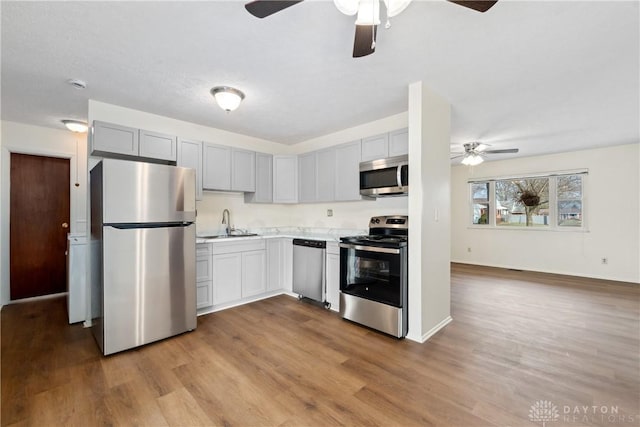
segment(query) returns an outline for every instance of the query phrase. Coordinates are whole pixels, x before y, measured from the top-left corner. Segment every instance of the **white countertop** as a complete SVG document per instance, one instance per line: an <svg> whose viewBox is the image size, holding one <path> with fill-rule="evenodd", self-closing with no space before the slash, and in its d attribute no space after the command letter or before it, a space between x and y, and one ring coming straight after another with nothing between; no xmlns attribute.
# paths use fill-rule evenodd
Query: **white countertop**
<svg viewBox="0 0 640 427"><path fill-rule="evenodd" d="M323 240L329 242L340 242L340 237L357 235L368 234L366 230L349 229L327 229L313 228L291 227L281 227L277 228L253 229L247 232L259 234L256 236L245 236L223 237L209 238L197 237L196 243L210 243L221 242L238 241L258 239L283 238L299 238L317 240ZM199 233L202 235L211 235L215 233Z"/></svg>

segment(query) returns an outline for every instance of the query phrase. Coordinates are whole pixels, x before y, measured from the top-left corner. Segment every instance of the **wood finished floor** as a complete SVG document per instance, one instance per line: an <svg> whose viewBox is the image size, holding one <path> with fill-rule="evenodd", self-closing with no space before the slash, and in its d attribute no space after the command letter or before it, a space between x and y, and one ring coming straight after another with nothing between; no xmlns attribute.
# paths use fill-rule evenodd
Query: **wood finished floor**
<svg viewBox="0 0 640 427"><path fill-rule="evenodd" d="M257 426L395 425L448 426L541 426L529 420L529 410L538 400L548 400L557 406L559 418L547 427L589 425L640 425L640 292L638 286L597 280L460 265L452 265L452 323L424 344L391 338L342 320L335 314L287 296L280 296L198 318L197 331L110 357L101 357L89 331L78 325L66 326L65 299L58 299L6 306L1 311L1 425L66 426L120 425L181 426L220 425ZM618 410L603 417L602 409L574 414L575 407L594 406Z"/></svg>

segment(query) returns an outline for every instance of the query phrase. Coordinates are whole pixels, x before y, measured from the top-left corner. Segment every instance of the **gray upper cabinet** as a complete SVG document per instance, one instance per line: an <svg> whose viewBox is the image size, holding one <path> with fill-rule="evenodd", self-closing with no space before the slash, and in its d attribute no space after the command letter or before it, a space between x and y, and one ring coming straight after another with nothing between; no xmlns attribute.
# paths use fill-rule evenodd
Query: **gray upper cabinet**
<svg viewBox="0 0 640 427"><path fill-rule="evenodd" d="M139 152L139 136L138 129L113 124L94 120L93 125L92 145L91 154L99 156L108 156L111 154L117 154L129 156L138 156Z"/></svg>
<svg viewBox="0 0 640 427"><path fill-rule="evenodd" d="M380 159L388 157L389 147L389 133L378 135L362 139L361 156L361 161L366 161Z"/></svg>
<svg viewBox="0 0 640 427"><path fill-rule="evenodd" d="M302 203L307 202L313 202L317 201L317 168L316 159L317 153L313 152L304 154L298 156L298 172L299 184L298 201Z"/></svg>
<svg viewBox="0 0 640 427"><path fill-rule="evenodd" d="M165 160L175 162L177 159L177 137L160 133L144 130L139 130L139 156L147 158Z"/></svg>
<svg viewBox="0 0 640 427"><path fill-rule="evenodd" d="M298 203L298 156L292 155L273 155L273 203Z"/></svg>
<svg viewBox="0 0 640 427"><path fill-rule="evenodd" d="M361 200L359 185L359 164L361 160L361 140L351 142L335 147L335 201Z"/></svg>
<svg viewBox="0 0 640 427"><path fill-rule="evenodd" d="M316 152L316 191L317 201L322 202L335 201L336 165L336 149L332 147L328 149L322 150Z"/></svg>
<svg viewBox="0 0 640 427"><path fill-rule="evenodd" d="M404 128L389 133L389 157L391 157L408 154L408 128Z"/></svg>
<svg viewBox="0 0 640 427"><path fill-rule="evenodd" d="M178 141L177 165L183 167L195 169L196 173L196 200L202 200L203 191L202 176L202 142L180 139Z"/></svg>
<svg viewBox="0 0 640 427"><path fill-rule="evenodd" d="M177 156L177 140L175 136L98 121L94 121L91 138L91 155L97 156L121 158L141 158L145 160L158 160L162 163L176 164Z"/></svg>
<svg viewBox="0 0 640 427"><path fill-rule="evenodd" d="M249 193L245 193L245 202L258 203L273 203L273 156L268 154L260 153L256 153L255 156L256 171L255 188L255 192Z"/></svg>
<svg viewBox="0 0 640 427"><path fill-rule="evenodd" d="M205 142L203 146L203 188L209 190L231 190L231 148Z"/></svg>
<svg viewBox="0 0 640 427"><path fill-rule="evenodd" d="M366 138L362 140L361 157L361 161L367 161L374 160L408 154L408 129L405 128L387 133Z"/></svg>
<svg viewBox="0 0 640 427"><path fill-rule="evenodd" d="M255 152L233 148L231 154L231 191L253 192L256 191L256 159Z"/></svg>

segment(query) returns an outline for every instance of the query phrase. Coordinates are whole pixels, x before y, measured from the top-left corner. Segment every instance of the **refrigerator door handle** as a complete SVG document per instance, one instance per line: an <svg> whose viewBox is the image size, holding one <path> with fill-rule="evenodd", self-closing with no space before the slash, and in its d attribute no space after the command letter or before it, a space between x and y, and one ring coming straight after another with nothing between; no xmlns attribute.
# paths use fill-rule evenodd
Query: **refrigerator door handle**
<svg viewBox="0 0 640 427"><path fill-rule="evenodd" d="M155 228L162 228L183 227L187 227L194 223L190 222L172 222L170 223L126 223L108 224L104 224L104 226L108 226L113 228L125 230L128 229Z"/></svg>

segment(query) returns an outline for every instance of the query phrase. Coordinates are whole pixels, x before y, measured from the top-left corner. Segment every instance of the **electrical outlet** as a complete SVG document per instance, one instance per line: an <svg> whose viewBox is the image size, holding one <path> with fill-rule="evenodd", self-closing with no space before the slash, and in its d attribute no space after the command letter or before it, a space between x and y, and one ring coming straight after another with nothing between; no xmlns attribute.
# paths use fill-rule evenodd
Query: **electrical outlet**
<svg viewBox="0 0 640 427"><path fill-rule="evenodd" d="M607 257L603 257L601 260L601 263L604 265L608 264L608 259Z"/></svg>
<svg viewBox="0 0 640 427"><path fill-rule="evenodd" d="M467 251L468 252L470 253L472 251L470 246L469 248L468 246Z"/></svg>
<svg viewBox="0 0 640 427"><path fill-rule="evenodd" d="M332 217L333 215L333 210L331 209L327 209L327 215L328 217Z"/></svg>

